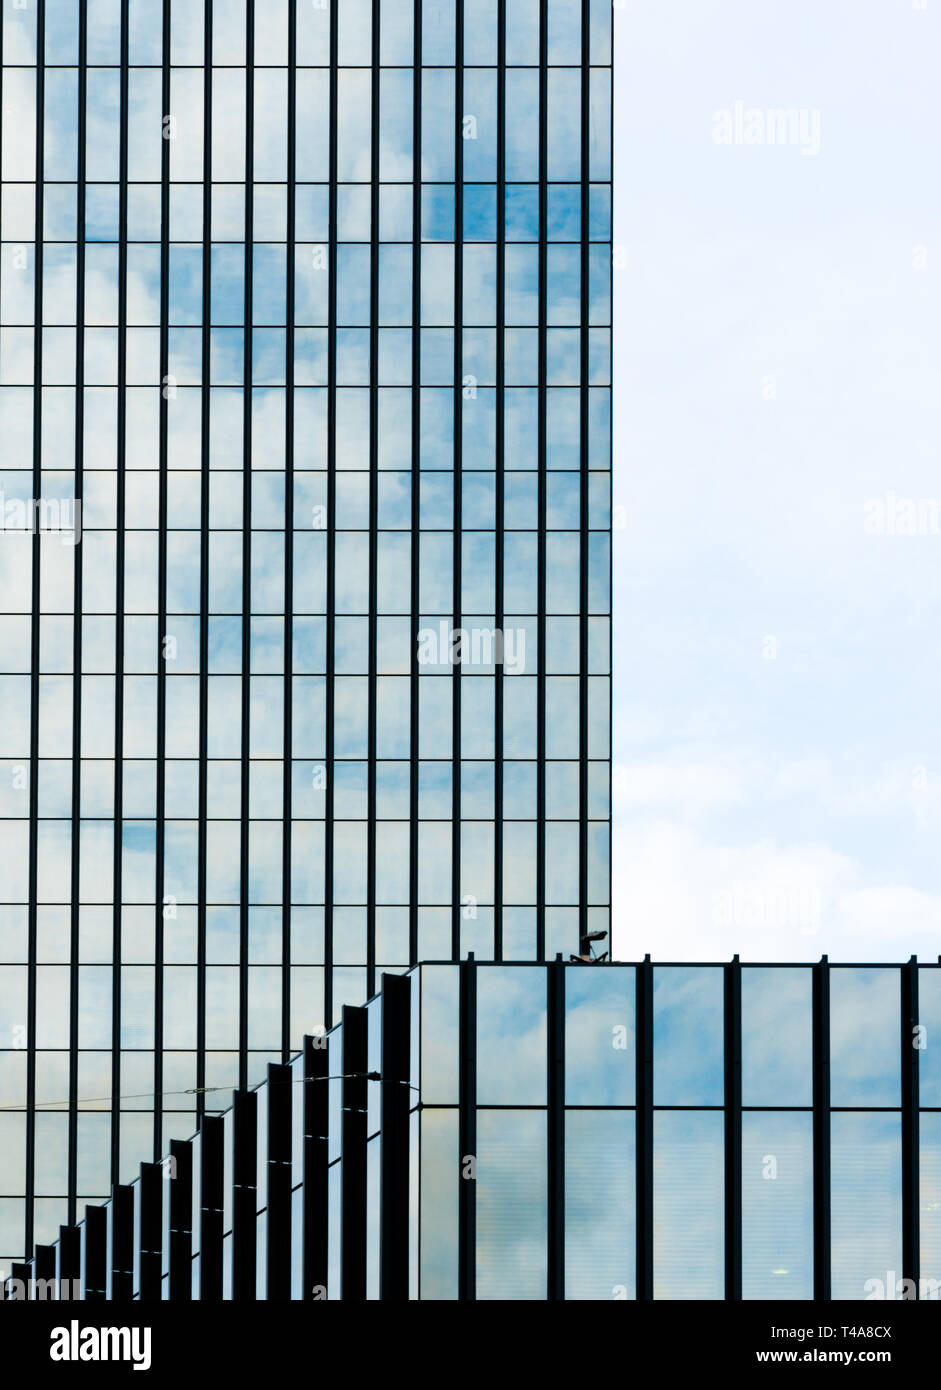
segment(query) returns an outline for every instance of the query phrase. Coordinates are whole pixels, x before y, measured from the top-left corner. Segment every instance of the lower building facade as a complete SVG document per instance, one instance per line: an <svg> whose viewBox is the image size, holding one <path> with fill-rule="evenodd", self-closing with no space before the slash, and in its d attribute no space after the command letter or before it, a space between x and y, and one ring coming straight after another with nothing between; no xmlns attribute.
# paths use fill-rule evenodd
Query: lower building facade
<svg viewBox="0 0 941 1390"><path fill-rule="evenodd" d="M941 990L941 964L801 965L594 963L560 958L549 964L430 963L382 979L382 990L363 1007L346 1007L334 1029L307 1037L293 1061L271 1065L260 1087L234 1092L231 1108L206 1118L194 1138L173 1142L163 1163L142 1163L139 1176L8 1273L6 1298L65 1296L87 1299L464 1300L809 1300L938 1299L941 1288Z"/></svg>

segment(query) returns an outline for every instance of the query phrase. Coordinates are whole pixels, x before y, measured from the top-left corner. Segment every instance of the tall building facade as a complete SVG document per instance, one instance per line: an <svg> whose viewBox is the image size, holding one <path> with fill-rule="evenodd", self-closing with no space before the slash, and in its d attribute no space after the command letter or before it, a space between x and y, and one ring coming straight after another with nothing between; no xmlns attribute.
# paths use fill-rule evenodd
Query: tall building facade
<svg viewBox="0 0 941 1390"><path fill-rule="evenodd" d="M607 0L46 0L3 0L0 154L0 434L3 466L0 553L0 1265L7 1266L203 1122L233 1087L250 1085L375 990L379 971L401 972L422 959L542 960L609 926L611 9Z"/></svg>
<svg viewBox="0 0 941 1390"><path fill-rule="evenodd" d="M290 1065L272 1065L258 1090L237 1092L224 1115L210 1117L192 1141L175 1141L162 1166L151 1164L14 1272L16 1297L53 1296L46 1281L80 1279L83 1298L268 1299L883 1301L937 1300L941 1294L941 1065L932 1041L941 1027L941 965L836 965L652 964L430 963L383 979L381 994L344 1015L326 1037L310 1038Z"/></svg>

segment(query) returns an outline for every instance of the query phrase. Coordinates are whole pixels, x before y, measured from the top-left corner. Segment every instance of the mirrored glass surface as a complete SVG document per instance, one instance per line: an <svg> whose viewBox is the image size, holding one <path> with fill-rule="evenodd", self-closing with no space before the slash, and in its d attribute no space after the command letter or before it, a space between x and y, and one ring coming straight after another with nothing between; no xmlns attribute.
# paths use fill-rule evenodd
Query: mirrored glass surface
<svg viewBox="0 0 941 1390"><path fill-rule="evenodd" d="M846 1112L831 1115L831 1262L832 1298L854 1300L886 1296L885 1290L902 1271L901 1216L901 1127L899 1114Z"/></svg>
<svg viewBox="0 0 941 1390"><path fill-rule="evenodd" d="M547 1285L547 1135L545 1111L480 1110L477 1117L476 1252L476 1295L479 1300L529 1300L545 1298Z"/></svg>
<svg viewBox="0 0 941 1390"><path fill-rule="evenodd" d="M724 1297L724 1147L723 1116L717 1111L657 1111L654 1117L654 1297L658 1299L720 1299Z"/></svg>
<svg viewBox="0 0 941 1390"><path fill-rule="evenodd" d="M629 967L596 970L573 966L565 970L565 1099L567 1105L633 1105L635 1090L635 971Z"/></svg>
<svg viewBox="0 0 941 1390"><path fill-rule="evenodd" d="M653 1000L654 1010L654 1104L659 1105L719 1105L723 1104L724 996L723 970L715 967L666 966L654 968Z"/></svg>
<svg viewBox="0 0 941 1390"><path fill-rule="evenodd" d="M791 1300L813 1298L813 1124L810 1112L752 1112L742 1116L742 1297L748 1299Z"/></svg>
<svg viewBox="0 0 941 1390"><path fill-rule="evenodd" d="M628 1110L580 1110L566 1112L565 1130L565 1299L627 1299L635 1297L635 1112Z"/></svg>
<svg viewBox="0 0 941 1390"><path fill-rule="evenodd" d="M545 1105L547 1063L546 972L543 966L486 966L476 971L477 1008L477 1105Z"/></svg>
<svg viewBox="0 0 941 1390"><path fill-rule="evenodd" d="M742 1056L742 1104L748 1106L775 1105L803 1106L812 1104L813 1079L812 1074L813 1037L812 1002L812 971L806 967L761 968L748 966L741 971Z"/></svg>
<svg viewBox="0 0 941 1390"><path fill-rule="evenodd" d="M900 1102L901 1087L900 1044L900 974L897 968L835 967L830 969L830 1074L831 1102L833 1106L897 1106Z"/></svg>

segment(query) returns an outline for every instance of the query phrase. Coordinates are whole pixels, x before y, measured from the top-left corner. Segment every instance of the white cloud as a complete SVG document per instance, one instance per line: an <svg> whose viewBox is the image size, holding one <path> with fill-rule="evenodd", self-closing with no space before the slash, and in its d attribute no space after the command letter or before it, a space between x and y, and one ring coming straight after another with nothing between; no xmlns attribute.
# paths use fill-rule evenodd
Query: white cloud
<svg viewBox="0 0 941 1390"><path fill-rule="evenodd" d="M720 813L753 807L778 807L804 819L811 813L836 819L893 818L926 828L941 819L941 777L914 752L885 762L850 750L835 750L832 756L822 754L793 758L760 749L734 748L724 751L705 743L687 748L666 749L662 756L636 761L616 760L612 769L614 814L626 817L664 811L683 823L707 821Z"/></svg>
<svg viewBox="0 0 941 1390"><path fill-rule="evenodd" d="M680 759L631 764L615 764L612 771L615 806L626 813L664 807L669 807L694 818L713 809L745 803L746 791L740 770L729 764L694 760L688 761Z"/></svg>
<svg viewBox="0 0 941 1390"><path fill-rule="evenodd" d="M905 960L914 952L923 960L935 959L941 940L941 896L895 882L872 882L864 864L821 843L780 844L769 838L743 843L711 842L701 830L662 819L649 823L635 821L615 828L613 940L615 958L635 959L648 952L657 960L727 960L736 952L745 960L811 961L826 952L833 961Z"/></svg>

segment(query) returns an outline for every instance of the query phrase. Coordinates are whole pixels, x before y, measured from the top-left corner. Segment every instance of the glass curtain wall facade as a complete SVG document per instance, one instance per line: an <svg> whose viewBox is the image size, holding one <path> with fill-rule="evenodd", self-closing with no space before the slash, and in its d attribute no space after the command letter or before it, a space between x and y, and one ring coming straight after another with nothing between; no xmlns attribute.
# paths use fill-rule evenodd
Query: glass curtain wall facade
<svg viewBox="0 0 941 1390"><path fill-rule="evenodd" d="M0 154L0 487L0 900L0 1266L49 1236L215 1110L226 1090L255 1083L311 1030L374 992L378 972L460 955L535 960L578 949L579 933L609 926L610 5L599 0L3 0Z"/></svg>
<svg viewBox="0 0 941 1390"><path fill-rule="evenodd" d="M941 1159L941 1067L930 1040L941 1026L941 966L741 965L737 959L727 965L499 965L423 966L420 972L421 1062L418 1126L420 1241L415 1258L420 1298L793 1299L938 1298L941 1291L941 1233L938 1176ZM462 1180L463 1155L474 1155L475 1181Z"/></svg>
<svg viewBox="0 0 941 1390"><path fill-rule="evenodd" d="M21 1281L83 1277L85 1296L168 1298L583 1300L938 1300L941 1291L941 965L833 966L723 965L433 964L383 978L382 992L304 1048L289 1065L273 1065L258 1091L237 1093L225 1116L210 1116L194 1140L174 1143L163 1165L145 1164L138 1177L14 1274Z"/></svg>

